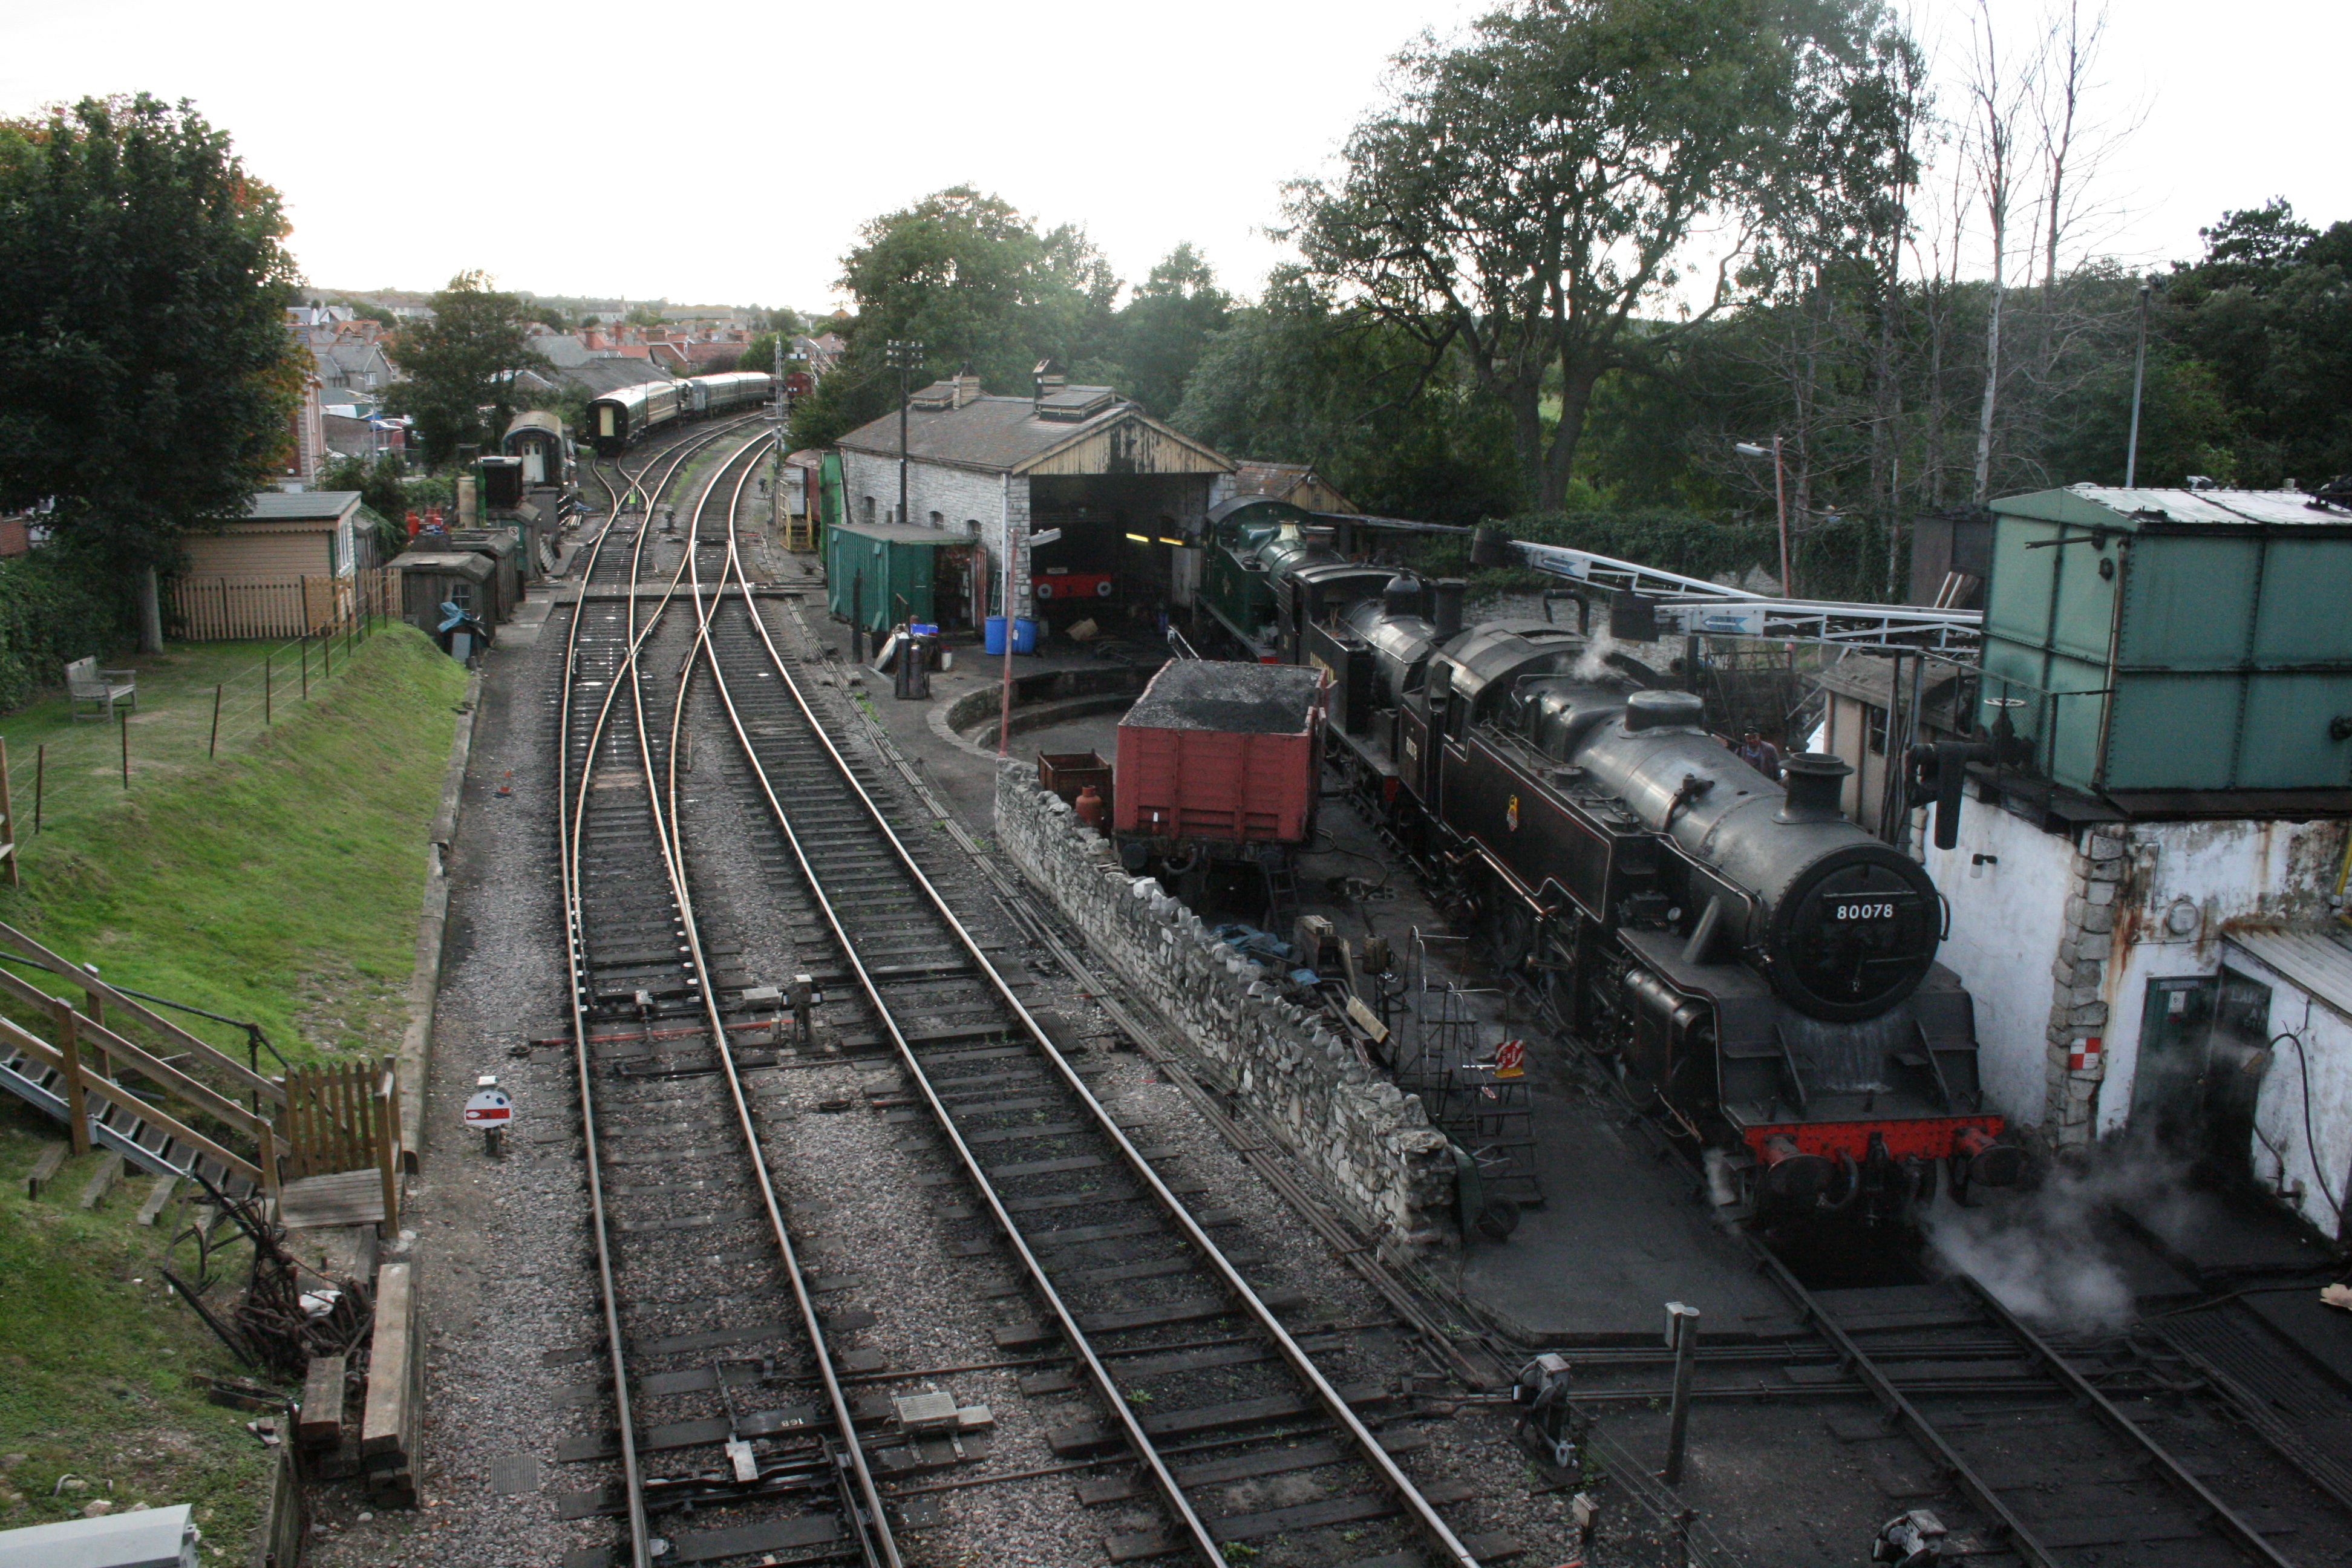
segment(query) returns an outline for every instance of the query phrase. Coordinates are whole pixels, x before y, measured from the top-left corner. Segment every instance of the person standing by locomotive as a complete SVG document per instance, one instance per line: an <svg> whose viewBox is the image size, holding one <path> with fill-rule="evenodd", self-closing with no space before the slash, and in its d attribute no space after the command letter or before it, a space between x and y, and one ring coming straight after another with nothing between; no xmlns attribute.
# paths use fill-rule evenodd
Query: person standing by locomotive
<svg viewBox="0 0 2352 1568"><path fill-rule="evenodd" d="M1740 759L1771 780L1780 782L1782 776L1780 750L1775 745L1762 737L1759 729L1752 725L1745 729L1743 742L1735 749Z"/></svg>

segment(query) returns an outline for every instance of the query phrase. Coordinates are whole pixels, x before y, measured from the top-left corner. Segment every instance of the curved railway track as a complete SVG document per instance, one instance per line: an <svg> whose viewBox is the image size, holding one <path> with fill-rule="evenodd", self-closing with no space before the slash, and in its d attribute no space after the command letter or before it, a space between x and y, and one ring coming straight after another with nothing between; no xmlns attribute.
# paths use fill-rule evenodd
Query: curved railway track
<svg viewBox="0 0 2352 1568"><path fill-rule="evenodd" d="M1211 1237L1221 1216L1195 1215L1099 1100L1053 1037L1054 1024L1032 1011L914 855L877 795L872 768L841 752L803 682L801 660L777 641L730 548L720 584L695 583L711 689L792 873L767 889L801 923L830 937L834 969L817 982L849 989L856 1016L842 1025L844 1049L886 1052L901 1073L900 1109L927 1125L968 1200L945 1210L955 1249L1001 1248L1015 1264L1038 1317L997 1334L1006 1352L1057 1355L1070 1370L1029 1379L1030 1393L1090 1392L1100 1414L1050 1435L1057 1457L1131 1456L1135 1476L1093 1481L1093 1498L1156 1500L1165 1524L1108 1540L1114 1563L1176 1555L1223 1564L1222 1546L1345 1527L1351 1542L1385 1532L1409 1561L1471 1566L1476 1560L1359 1413L1390 1398L1383 1388L1334 1386L1268 1300ZM1212 1500L1223 1485L1273 1478L1307 1501L1248 1513L1220 1512ZM1370 1560L1378 1547L1352 1544L1331 1561Z"/></svg>
<svg viewBox="0 0 2352 1568"><path fill-rule="evenodd" d="M686 681L661 685L653 654L678 638L670 610L701 551L730 547L734 506L768 438L757 436L726 458L696 501L686 542L673 546L650 525L657 497L691 457L728 437L724 429L672 450L629 528L617 511L593 546L566 649L559 745L564 767L559 817L571 961L573 1050L613 1421L608 1432L575 1443L566 1458L616 1460L619 1478L590 1504L626 1521L619 1551L597 1555L638 1568L761 1554L772 1562L850 1562L891 1568L901 1563L770 1173L765 1128L747 1072L763 1059L730 1043L746 1010L717 994L677 827ZM725 545L701 543L702 523L716 499ZM665 1521L716 1513L723 1523L688 1531ZM677 558L667 582L653 587L663 553Z"/></svg>

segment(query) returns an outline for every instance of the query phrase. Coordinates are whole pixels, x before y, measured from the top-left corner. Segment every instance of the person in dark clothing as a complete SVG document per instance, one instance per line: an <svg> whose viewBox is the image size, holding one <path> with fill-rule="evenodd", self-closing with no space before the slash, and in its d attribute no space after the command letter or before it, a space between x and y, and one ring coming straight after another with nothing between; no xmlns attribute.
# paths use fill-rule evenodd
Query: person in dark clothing
<svg viewBox="0 0 2352 1568"><path fill-rule="evenodd" d="M1745 731L1743 741L1736 750L1738 756L1767 777L1778 783L1781 777L1781 754L1778 747L1763 738L1756 727L1751 726Z"/></svg>

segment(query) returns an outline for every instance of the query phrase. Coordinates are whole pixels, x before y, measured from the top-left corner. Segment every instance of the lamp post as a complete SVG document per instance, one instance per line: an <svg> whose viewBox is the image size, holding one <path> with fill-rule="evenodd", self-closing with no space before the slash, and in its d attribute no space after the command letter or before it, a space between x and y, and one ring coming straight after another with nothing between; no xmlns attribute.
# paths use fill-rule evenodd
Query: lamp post
<svg viewBox="0 0 2352 1568"><path fill-rule="evenodd" d="M2138 290L2138 306L2137 342L2126 458L2126 489L2136 488L2137 448L2140 426L2147 326L2153 279L2142 281Z"/></svg>
<svg viewBox="0 0 2352 1568"><path fill-rule="evenodd" d="M1768 456L1773 460L1775 478L1776 511L1778 520L1781 593L1784 597L1795 598L1795 590L1791 575L1781 437L1776 434L1769 449L1759 445L1748 443L1736 443L1735 449L1739 455L1760 458Z"/></svg>
<svg viewBox="0 0 2352 1568"><path fill-rule="evenodd" d="M908 522L908 428L910 402L909 373L920 364L925 345L916 341L890 340L887 345L888 363L898 370L901 385L901 403L899 426L900 447L898 460L899 490L898 520L902 526Z"/></svg>

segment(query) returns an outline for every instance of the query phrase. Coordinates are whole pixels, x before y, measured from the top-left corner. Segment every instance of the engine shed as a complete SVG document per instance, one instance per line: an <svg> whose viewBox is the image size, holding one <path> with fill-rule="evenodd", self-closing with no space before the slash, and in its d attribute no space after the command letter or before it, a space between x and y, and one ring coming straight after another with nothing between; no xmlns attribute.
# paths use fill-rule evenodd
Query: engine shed
<svg viewBox="0 0 2352 1568"><path fill-rule="evenodd" d="M1073 386L1050 360L1038 366L1027 395L992 395L968 372L916 390L903 416L896 411L847 434L839 440L847 525L862 529L893 525L962 535L973 540L965 615L973 624L1005 608L1007 549L1012 552L1011 612L1037 617L1056 632L1087 618L1104 625L1155 621L1165 606L1190 605L1199 580L1202 529L1215 484L1236 467L1232 460L1153 419L1105 386ZM1048 542L1030 542L1035 533L1058 534ZM905 516L898 515L904 464Z"/></svg>

